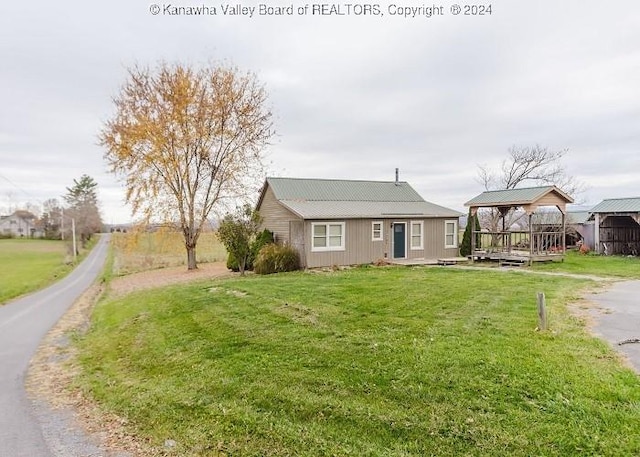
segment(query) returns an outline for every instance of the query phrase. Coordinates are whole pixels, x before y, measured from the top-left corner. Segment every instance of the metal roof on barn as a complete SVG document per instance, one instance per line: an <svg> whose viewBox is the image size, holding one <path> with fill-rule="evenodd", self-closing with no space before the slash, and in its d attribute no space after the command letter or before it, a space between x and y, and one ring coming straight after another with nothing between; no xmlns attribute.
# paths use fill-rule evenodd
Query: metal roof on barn
<svg viewBox="0 0 640 457"><path fill-rule="evenodd" d="M640 197L635 197L631 198L626 198L606 199L592 208L589 212L594 213L640 213Z"/></svg>
<svg viewBox="0 0 640 457"><path fill-rule="evenodd" d="M267 183L280 203L304 219L372 218L429 217L460 217L460 212L426 201L406 182L384 181L361 181L320 179L278 178L268 177Z"/></svg>

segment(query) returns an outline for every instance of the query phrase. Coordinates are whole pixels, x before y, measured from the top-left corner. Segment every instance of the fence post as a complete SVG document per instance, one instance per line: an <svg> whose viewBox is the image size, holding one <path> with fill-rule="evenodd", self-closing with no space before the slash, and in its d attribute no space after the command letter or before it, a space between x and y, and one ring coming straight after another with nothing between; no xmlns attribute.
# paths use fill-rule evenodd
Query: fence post
<svg viewBox="0 0 640 457"><path fill-rule="evenodd" d="M543 331L547 329L547 324L546 303L545 294L542 292L538 292L537 295L538 314L539 322L538 326L539 330Z"/></svg>

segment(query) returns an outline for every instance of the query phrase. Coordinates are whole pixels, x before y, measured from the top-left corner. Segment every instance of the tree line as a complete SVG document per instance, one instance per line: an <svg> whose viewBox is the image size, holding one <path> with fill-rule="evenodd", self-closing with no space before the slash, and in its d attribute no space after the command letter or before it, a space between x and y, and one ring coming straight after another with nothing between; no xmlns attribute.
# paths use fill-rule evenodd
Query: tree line
<svg viewBox="0 0 640 457"><path fill-rule="evenodd" d="M56 198L50 198L42 202L42 206L38 226L42 238L51 239L72 239L72 228L75 228L75 236L83 248L93 235L101 231L103 226L97 193L97 182L91 177L85 174L78 179L73 179L73 185L66 188L66 192L61 201ZM39 213L38 208L28 203L25 207L29 213Z"/></svg>

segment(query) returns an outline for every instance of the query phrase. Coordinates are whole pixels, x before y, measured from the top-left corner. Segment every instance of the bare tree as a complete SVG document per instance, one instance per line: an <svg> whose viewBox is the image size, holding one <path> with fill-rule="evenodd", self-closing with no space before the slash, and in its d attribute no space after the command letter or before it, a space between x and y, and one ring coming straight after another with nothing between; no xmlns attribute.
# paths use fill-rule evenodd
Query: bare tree
<svg viewBox="0 0 640 457"><path fill-rule="evenodd" d="M61 233L63 213L62 207L56 198L51 198L43 201L43 212L41 218L43 226L45 238L54 239L58 239L61 237Z"/></svg>
<svg viewBox="0 0 640 457"><path fill-rule="evenodd" d="M499 170L493 170L479 165L478 180L486 190L504 190L513 189L527 185L535 186L546 185L554 185L570 195L574 195L584 190L584 185L568 174L562 162L568 151L565 149L556 151L537 145L531 147L527 146L513 146L509 149L507 158L503 160ZM524 213L511 210L502 217L499 211L495 210L481 212L481 224L493 232L501 230L503 225L507 228L520 223Z"/></svg>
<svg viewBox="0 0 640 457"><path fill-rule="evenodd" d="M266 106L267 94L252 73L241 74L237 69L222 66L193 69L179 64L171 65L162 63L153 71L136 67L129 70L128 78L115 100L116 115L106 123L99 137L100 142L107 150L105 157L113 172L124 177L127 201L132 204L134 213L143 215L148 220L153 217L160 218L162 222L177 222L184 237L188 269L197 269L196 256L197 241L210 213L217 205L242 198L263 174L262 152L272 135L272 114Z"/></svg>

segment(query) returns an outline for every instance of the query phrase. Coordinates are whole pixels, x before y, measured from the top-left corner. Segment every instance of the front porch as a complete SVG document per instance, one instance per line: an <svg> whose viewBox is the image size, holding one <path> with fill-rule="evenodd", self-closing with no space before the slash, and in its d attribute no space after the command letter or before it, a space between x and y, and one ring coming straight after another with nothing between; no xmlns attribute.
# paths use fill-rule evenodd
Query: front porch
<svg viewBox="0 0 640 457"><path fill-rule="evenodd" d="M434 266L439 265L443 266L448 265L455 265L459 263L464 263L469 261L469 259L465 257L450 257L446 258L420 259L394 259L387 262L392 265L411 266Z"/></svg>

